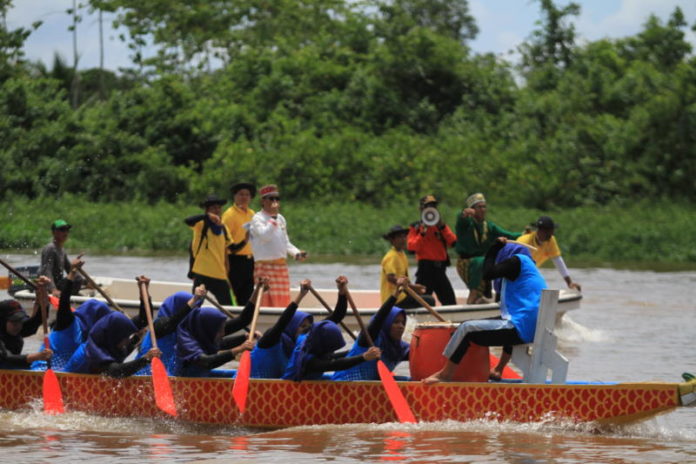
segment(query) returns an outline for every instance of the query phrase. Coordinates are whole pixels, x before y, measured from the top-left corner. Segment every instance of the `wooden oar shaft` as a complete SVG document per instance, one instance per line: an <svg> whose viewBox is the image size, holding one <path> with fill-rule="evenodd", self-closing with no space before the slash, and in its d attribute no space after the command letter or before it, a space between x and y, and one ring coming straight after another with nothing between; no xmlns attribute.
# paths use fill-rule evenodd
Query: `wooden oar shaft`
<svg viewBox="0 0 696 464"><path fill-rule="evenodd" d="M205 299L221 312L225 314L227 317L232 318L236 317L232 312L226 309L216 301L206 294Z"/></svg>
<svg viewBox="0 0 696 464"><path fill-rule="evenodd" d="M365 336L370 346L374 346L374 342L372 338L367 330L355 304L349 291L346 290L346 295L347 299L352 311L356 318L361 331Z"/></svg>
<svg viewBox="0 0 696 464"><path fill-rule="evenodd" d="M260 284L255 304L255 308L254 313L249 332L248 339L249 341L253 341L256 327L260 311L260 307L264 291L264 287L263 284Z"/></svg>
<svg viewBox="0 0 696 464"><path fill-rule="evenodd" d="M144 282L139 282L138 284L140 292L140 296L145 306L145 309L152 346L153 348L158 349L153 320L152 309L150 304L148 295L146 290L146 286Z"/></svg>
<svg viewBox="0 0 696 464"><path fill-rule="evenodd" d="M125 312L119 305L115 303L107 293L99 286L96 283L87 273L85 270L78 266L78 271L93 288L104 297L111 306L124 314Z"/></svg>
<svg viewBox="0 0 696 464"><path fill-rule="evenodd" d="M23 275L18 271L4 261L4 260L0 259L0 264L2 264L10 272L18 277L30 286L35 290L36 290L36 284Z"/></svg>
<svg viewBox="0 0 696 464"><path fill-rule="evenodd" d="M309 290L313 295L324 307L329 313L329 314L333 314L333 311L328 304L314 288L310 285ZM355 334L341 321L340 324L343 329L348 333L351 338L355 340L356 338Z"/></svg>
<svg viewBox="0 0 696 464"><path fill-rule="evenodd" d="M415 291L411 288L405 285L405 291L414 299L420 304L424 307L437 319L442 322L446 322L446 320L433 308Z"/></svg>

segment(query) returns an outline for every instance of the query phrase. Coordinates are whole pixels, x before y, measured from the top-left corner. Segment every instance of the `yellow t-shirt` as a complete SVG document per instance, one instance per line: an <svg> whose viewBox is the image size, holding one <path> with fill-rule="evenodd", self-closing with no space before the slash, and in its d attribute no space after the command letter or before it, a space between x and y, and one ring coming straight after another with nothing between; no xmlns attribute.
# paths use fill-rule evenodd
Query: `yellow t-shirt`
<svg viewBox="0 0 696 464"><path fill-rule="evenodd" d="M251 221L255 213L252 209L249 208L245 211L235 205L231 205L223 214L221 220L227 227L231 235L232 240L234 243L238 243L245 239L247 231L243 227L244 224ZM247 244L235 253L236 255L251 256L253 255L251 244L251 240Z"/></svg>
<svg viewBox="0 0 696 464"><path fill-rule="evenodd" d="M548 240L544 242L540 242L537 240L536 231L521 236L515 241L533 246L538 249L535 251L530 250L532 257L536 263L537 267L541 267L542 264L549 259L561 256L561 252L556 240L555 236L553 236Z"/></svg>
<svg viewBox="0 0 696 464"><path fill-rule="evenodd" d="M210 227L208 229L202 244L200 243L201 235L205 220L201 220L191 227L193 234L193 239L191 245L191 251L194 257L194 264L192 268L193 272L200 275L223 280L227 279L226 260L227 246L233 243L230 237L230 233L224 224L221 226L225 228L226 233L214 234Z"/></svg>
<svg viewBox="0 0 696 464"><path fill-rule="evenodd" d="M406 253L403 251L398 251L393 247L384 256L381 263L381 280L380 287L381 301L383 302L391 296L395 292L396 285L391 283L387 278L387 275L393 274L397 277L408 277L408 259ZM402 292L397 299L397 303L405 299L406 295Z"/></svg>

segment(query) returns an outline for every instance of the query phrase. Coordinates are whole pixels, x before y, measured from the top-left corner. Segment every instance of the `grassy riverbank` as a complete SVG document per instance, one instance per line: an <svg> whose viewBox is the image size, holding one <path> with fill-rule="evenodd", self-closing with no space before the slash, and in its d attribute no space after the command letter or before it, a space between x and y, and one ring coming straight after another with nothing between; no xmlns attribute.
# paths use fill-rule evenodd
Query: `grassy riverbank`
<svg viewBox="0 0 696 464"><path fill-rule="evenodd" d="M549 214L561 225L556 234L567 262L572 266L593 265L613 265L659 269L677 269L696 268L696 207L668 202L622 206L590 207L544 212L532 209L508 208L491 201L488 218L509 230L520 230L540 214ZM74 226L68 245L70 250L83 250L95 254L185 254L191 231L182 222L182 218L201 212L197 206L165 203L152 205L134 202L120 203L93 203L79 197L65 197L61 199L7 199L3 206L7 212L0 227L0 249L16 252L30 252L38 250L50 240L50 223L57 218L64 218ZM328 256L338 259L343 256L380 256L387 248L381 236L392 224L405 225L419 218L416 204L395 204L387 210L357 203L300 203L289 201L283 203L283 213L288 220L291 240L317 258ZM440 209L446 221L453 228L460 205L441 205Z"/></svg>

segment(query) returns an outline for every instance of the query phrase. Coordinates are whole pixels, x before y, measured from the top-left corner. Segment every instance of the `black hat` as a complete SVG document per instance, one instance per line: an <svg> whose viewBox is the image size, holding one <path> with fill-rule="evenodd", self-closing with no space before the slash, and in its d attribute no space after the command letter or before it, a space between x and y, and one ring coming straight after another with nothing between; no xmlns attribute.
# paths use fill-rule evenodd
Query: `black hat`
<svg viewBox="0 0 696 464"><path fill-rule="evenodd" d="M200 207L205 208L212 205L219 205L221 206L227 202L227 200L220 198L216 195L215 194L211 194L202 202L199 205Z"/></svg>
<svg viewBox="0 0 696 464"><path fill-rule="evenodd" d="M408 234L409 230L404 228L400 225L394 225L396 226L392 226L388 232L382 236L385 240L390 240L395 236L401 234Z"/></svg>
<svg viewBox="0 0 696 464"><path fill-rule="evenodd" d="M552 230L556 228L557 227L553 220L548 216L540 216L534 224L534 226L538 229L543 229Z"/></svg>
<svg viewBox="0 0 696 464"><path fill-rule="evenodd" d="M245 189L249 190L250 193L252 198L255 197L256 193L256 189L255 185L250 183L244 182L234 184L231 188L231 192L233 196L234 195L240 190Z"/></svg>
<svg viewBox="0 0 696 464"><path fill-rule="evenodd" d="M0 303L0 318L1 318L7 321L20 322L26 321L29 317L23 309L19 302L15 300L5 300Z"/></svg>

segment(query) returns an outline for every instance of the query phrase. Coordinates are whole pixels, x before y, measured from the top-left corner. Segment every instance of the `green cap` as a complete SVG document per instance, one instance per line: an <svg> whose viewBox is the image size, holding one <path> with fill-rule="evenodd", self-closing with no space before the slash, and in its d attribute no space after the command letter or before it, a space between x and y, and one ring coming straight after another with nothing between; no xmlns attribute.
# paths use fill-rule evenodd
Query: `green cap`
<svg viewBox="0 0 696 464"><path fill-rule="evenodd" d="M52 223L51 228L53 230L64 228L70 229L72 226L62 219L57 219L59 220L56 220Z"/></svg>

